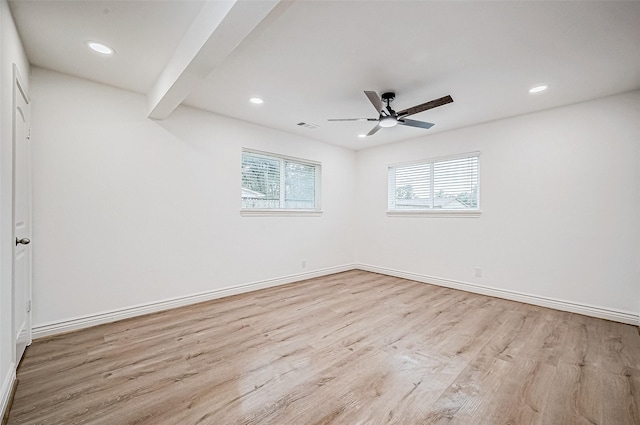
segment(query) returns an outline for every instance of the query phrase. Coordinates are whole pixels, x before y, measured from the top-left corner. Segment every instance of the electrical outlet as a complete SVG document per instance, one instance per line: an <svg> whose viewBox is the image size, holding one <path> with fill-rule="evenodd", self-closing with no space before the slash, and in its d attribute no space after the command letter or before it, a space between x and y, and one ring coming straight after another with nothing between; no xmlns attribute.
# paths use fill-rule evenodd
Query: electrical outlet
<svg viewBox="0 0 640 425"><path fill-rule="evenodd" d="M301 262L301 266L303 269L306 268L307 264L307 261L306 260L302 260Z"/></svg>
<svg viewBox="0 0 640 425"><path fill-rule="evenodd" d="M482 277L482 269L480 267L476 267L474 268L475 276L476 277Z"/></svg>

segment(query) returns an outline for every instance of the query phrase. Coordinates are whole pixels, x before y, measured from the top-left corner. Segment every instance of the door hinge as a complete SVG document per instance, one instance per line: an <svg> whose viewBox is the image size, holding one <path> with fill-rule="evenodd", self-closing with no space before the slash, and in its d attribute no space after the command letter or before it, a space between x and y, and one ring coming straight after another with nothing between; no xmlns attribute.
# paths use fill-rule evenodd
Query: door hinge
<svg viewBox="0 0 640 425"><path fill-rule="evenodd" d="M32 301L30 300L29 299L26 303L26 309L27 313L31 312L32 305Z"/></svg>
<svg viewBox="0 0 640 425"><path fill-rule="evenodd" d="M29 140L31 139L31 129L30 127L27 131L26 139Z"/></svg>

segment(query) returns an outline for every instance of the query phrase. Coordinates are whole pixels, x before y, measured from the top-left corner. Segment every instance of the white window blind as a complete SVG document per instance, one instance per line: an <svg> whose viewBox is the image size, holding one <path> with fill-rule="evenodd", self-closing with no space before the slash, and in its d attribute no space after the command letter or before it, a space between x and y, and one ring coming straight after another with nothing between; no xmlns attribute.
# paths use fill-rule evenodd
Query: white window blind
<svg viewBox="0 0 640 425"><path fill-rule="evenodd" d="M388 203L389 211L460 211L479 210L479 152L441 159L429 160L402 165L389 166Z"/></svg>
<svg viewBox="0 0 640 425"><path fill-rule="evenodd" d="M281 210L319 210L319 186L320 164L308 161L285 157L277 155L243 150L242 157L242 209Z"/></svg>

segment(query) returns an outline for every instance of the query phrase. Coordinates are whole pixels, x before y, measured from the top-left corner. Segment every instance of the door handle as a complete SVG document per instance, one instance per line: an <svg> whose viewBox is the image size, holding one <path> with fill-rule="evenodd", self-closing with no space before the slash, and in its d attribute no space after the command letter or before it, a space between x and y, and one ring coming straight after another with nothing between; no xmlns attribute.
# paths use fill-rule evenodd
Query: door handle
<svg viewBox="0 0 640 425"><path fill-rule="evenodd" d="M19 244L27 245L28 244L31 242L30 239L26 238L18 239L16 236L16 247Z"/></svg>

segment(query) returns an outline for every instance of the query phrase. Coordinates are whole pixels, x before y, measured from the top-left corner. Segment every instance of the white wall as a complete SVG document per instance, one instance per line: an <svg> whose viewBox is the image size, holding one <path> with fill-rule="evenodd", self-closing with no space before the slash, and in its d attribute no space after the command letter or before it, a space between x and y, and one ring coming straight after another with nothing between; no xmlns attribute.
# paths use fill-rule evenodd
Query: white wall
<svg viewBox="0 0 640 425"><path fill-rule="evenodd" d="M34 327L151 302L185 296L226 287L351 264L354 259L355 244L351 218L355 205L355 152L190 108L180 107L165 122L146 119L147 104L144 96L34 67L32 74L33 169ZM242 146L322 162L322 205L324 212L321 217L240 217L240 166ZM303 259L307 261L307 269L300 267Z"/></svg>
<svg viewBox="0 0 640 425"><path fill-rule="evenodd" d="M628 93L533 114L493 122L358 152L358 215L357 262L397 271L467 283L632 313L637 317L640 310L640 224L640 91ZM441 156L481 150L481 218L414 218L386 216L387 164ZM474 278L474 267L482 267L483 277Z"/></svg>
<svg viewBox="0 0 640 425"><path fill-rule="evenodd" d="M0 138L0 418L15 375L14 355L15 351L15 341L12 323L13 316L12 303L12 265L13 251L12 186L12 158L13 154L12 129L13 63L17 65L27 87L28 87L29 66L18 35L6 0L0 0Z"/></svg>
<svg viewBox="0 0 640 425"><path fill-rule="evenodd" d="M358 263L383 269L471 284L635 314L640 313L640 261L640 228L636 222L640 199L639 91L362 151L358 153L182 106L165 122L146 119L146 100L140 95L37 68L32 73L34 144L34 327L154 302L254 282ZM481 218L391 218L386 216L387 164L477 150L481 151ZM241 217L239 213L240 155L242 146L323 162L323 217ZM474 266L483 268L483 277L474 278ZM300 268L303 259L308 261L308 269Z"/></svg>

